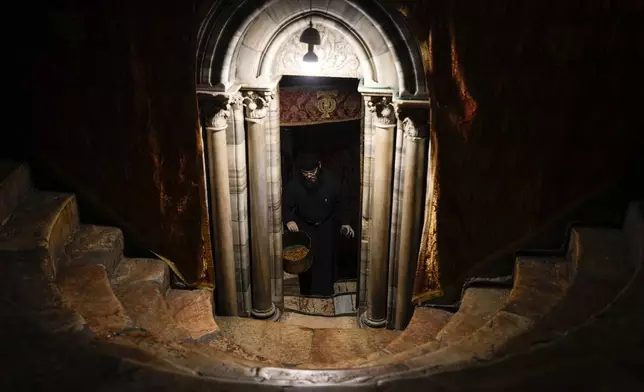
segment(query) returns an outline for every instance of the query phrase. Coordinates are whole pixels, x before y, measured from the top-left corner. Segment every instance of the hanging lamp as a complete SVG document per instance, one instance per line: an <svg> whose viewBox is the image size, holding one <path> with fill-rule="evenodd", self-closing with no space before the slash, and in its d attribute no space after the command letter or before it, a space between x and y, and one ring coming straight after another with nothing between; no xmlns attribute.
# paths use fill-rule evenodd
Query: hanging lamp
<svg viewBox="0 0 644 392"><path fill-rule="evenodd" d="M318 62L318 56L314 52L314 45L321 45L321 39L319 31L313 27L312 22L312 0L311 0L310 5L311 19L309 23L309 27L305 29L302 33L300 37L300 42L304 43L308 45L308 52L303 56L303 61L309 63L313 63Z"/></svg>

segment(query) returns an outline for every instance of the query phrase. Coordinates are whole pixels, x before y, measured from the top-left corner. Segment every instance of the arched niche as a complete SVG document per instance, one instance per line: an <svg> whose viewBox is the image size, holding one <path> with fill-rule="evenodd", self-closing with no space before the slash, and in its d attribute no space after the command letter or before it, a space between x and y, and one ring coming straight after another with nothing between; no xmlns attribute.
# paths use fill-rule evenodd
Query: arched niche
<svg viewBox="0 0 644 392"><path fill-rule="evenodd" d="M324 42L315 49L325 61L325 34L333 35L350 62L305 73L314 76L358 77L361 81L359 89L363 96L361 169L362 173L360 216L361 225L358 294L360 321L364 325L376 328L404 325L411 302L408 274L415 262L421 230L423 178L427 168L425 158L428 146L429 101L426 81L419 48L399 12L387 9L377 0L314 0L311 8L308 1L286 0L250 1L250 0L215 1L200 30L197 57L197 82L200 93L217 96L225 103L205 126L209 183L221 186L209 189L210 200L220 209L211 213L216 253L216 276L220 276L229 292L219 291L218 302L247 315L268 319L278 319L280 309L284 309L281 232L283 225L281 211L280 138L278 82L283 74L302 74L297 68L297 59L303 55L304 45L298 42L301 31L311 22L321 30ZM291 56L287 65L283 60L286 55Z"/></svg>

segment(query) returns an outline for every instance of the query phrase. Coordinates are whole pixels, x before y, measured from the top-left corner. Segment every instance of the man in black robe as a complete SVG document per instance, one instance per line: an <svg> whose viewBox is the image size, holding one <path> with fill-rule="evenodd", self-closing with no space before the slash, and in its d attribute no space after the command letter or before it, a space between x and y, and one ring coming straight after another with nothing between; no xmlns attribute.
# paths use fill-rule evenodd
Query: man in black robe
<svg viewBox="0 0 644 392"><path fill-rule="evenodd" d="M317 155L309 153L301 153L296 160L297 171L286 187L283 196L283 219L289 231L294 232L301 230L311 235L313 256L313 266L306 272L299 275L300 293L304 295L329 296L333 295L334 241L334 218L338 218L341 224L340 231L347 239L355 236L355 232L349 224L348 206L346 200L342 195L340 179L332 172L323 168Z"/></svg>

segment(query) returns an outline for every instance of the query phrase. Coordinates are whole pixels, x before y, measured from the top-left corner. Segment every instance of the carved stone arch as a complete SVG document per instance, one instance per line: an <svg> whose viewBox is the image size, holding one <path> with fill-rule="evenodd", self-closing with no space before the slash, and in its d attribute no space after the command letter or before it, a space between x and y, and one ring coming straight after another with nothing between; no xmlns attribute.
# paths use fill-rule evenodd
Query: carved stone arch
<svg viewBox="0 0 644 392"><path fill-rule="evenodd" d="M415 84L415 90L414 95L421 97L429 97L429 92L425 72L423 59L419 45L416 39L407 25L403 15L399 12L394 10L388 10L384 4L377 2L378 6L384 9L385 13L390 17L394 27L400 35L402 40L396 42L403 44L399 46L395 45L398 51L406 50L407 55L399 55L400 58L408 58L410 63L401 65L404 67L402 68L411 66L413 69L414 80L409 82L410 86ZM405 72L405 75L413 76L411 72ZM347 0L352 3L358 3L354 0Z"/></svg>
<svg viewBox="0 0 644 392"><path fill-rule="evenodd" d="M322 63L325 58L325 38L337 33L333 41L343 46L342 54L355 55L358 65L354 74L342 75L345 69L340 66L329 74L319 71L312 76L359 77L365 108L361 122L363 143L360 218L361 234L357 304L361 324L372 327L404 327L412 301L407 276L415 267L422 210L423 177L427 168L423 157L427 150L428 92L420 49L400 13L388 9L377 0L313 0L311 9L308 1L290 0L221 0L214 3L198 34L197 73L198 92L229 97L231 110L217 119L217 129L223 128L226 120L225 149L222 133L212 133L206 148L211 176L215 173L222 184L227 172L230 182L229 203L218 200L222 210L229 204L232 225L222 221L224 214L212 213L213 227L221 228L213 243L221 245L232 237L234 252L234 269L221 261L232 258L216 257L216 276L225 275L230 292L220 292L218 302L228 303L233 314L232 296L237 296L237 314L275 320L284 307L281 233L283 229L281 195L279 100L278 82L282 75L292 75L297 59L302 57L299 36L310 20L319 29L324 41L317 49ZM289 53L291 65L283 67L276 61L285 51ZM210 189L211 197L220 192Z"/></svg>
<svg viewBox="0 0 644 392"><path fill-rule="evenodd" d="M241 55L250 62L256 62L257 71L264 62L261 52L266 51L271 38L287 26L290 19L311 13L307 3L284 0L272 0L260 2L245 0L228 1L223 0L215 2L199 31L199 42L197 58L197 84L203 87L214 87L225 90L236 84L244 84L248 81L234 79L238 59ZM313 4L313 12L326 19L340 21L346 26L355 26L356 39L364 43L365 52L370 54L369 60L373 65L375 78L393 80L388 87L394 90L394 94L403 99L424 99L428 96L420 51L401 15L388 9L378 1L330 0L315 0ZM256 58L248 57L255 49L251 48L255 43L262 48ZM258 29L269 38L256 40ZM376 83L375 88L386 87Z"/></svg>
<svg viewBox="0 0 644 392"><path fill-rule="evenodd" d="M359 63L359 67L361 71L360 77L371 81L378 82L378 76L376 66L373 60L373 56L366 44L355 30L341 20L320 14L314 13L311 19L309 14L302 14L293 18L271 37L270 44L262 53L257 73L257 77L274 73L274 68L276 59L275 56L279 53L285 42L295 36L301 30L307 27L310 19L315 26L323 26L332 29L343 36L353 49Z"/></svg>

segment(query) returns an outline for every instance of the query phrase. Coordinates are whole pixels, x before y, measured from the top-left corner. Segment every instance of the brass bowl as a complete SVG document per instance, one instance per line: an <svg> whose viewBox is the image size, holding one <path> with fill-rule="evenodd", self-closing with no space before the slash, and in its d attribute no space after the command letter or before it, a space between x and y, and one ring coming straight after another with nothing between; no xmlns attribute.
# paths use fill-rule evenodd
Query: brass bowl
<svg viewBox="0 0 644 392"><path fill-rule="evenodd" d="M313 255L311 238L308 233L301 231L297 232L287 232L283 233L282 244L283 242L283 250L286 250L291 247L298 246L303 246L308 249L308 253L301 259L293 261L283 258L283 269L288 273L296 275L302 274L310 269L313 263Z"/></svg>

